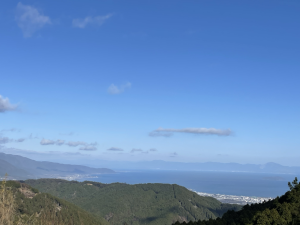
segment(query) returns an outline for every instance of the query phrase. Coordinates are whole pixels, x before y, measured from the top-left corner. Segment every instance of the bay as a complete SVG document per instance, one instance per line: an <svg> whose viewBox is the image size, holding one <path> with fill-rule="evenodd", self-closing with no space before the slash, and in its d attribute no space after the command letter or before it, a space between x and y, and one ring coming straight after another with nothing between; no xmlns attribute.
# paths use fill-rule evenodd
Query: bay
<svg viewBox="0 0 300 225"><path fill-rule="evenodd" d="M156 183L177 184L198 192L202 192L214 194L236 195L243 196L270 197L274 198L274 197L282 195L289 190L287 183L294 180L297 175L293 174L279 174L257 173L235 172L198 171L176 171L148 170L142 171L118 171L114 174L100 174L92 176L89 178L82 179L81 181L86 180L104 183L112 183L117 182L130 184L147 183Z"/></svg>

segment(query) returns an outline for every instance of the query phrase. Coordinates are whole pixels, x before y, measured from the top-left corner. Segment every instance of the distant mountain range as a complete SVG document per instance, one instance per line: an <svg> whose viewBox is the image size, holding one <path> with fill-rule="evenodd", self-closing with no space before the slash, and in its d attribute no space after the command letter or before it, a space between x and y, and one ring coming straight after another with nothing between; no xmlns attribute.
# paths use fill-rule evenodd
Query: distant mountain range
<svg viewBox="0 0 300 225"><path fill-rule="evenodd" d="M42 162L33 160L22 156L0 153L0 177L3 177L7 173L10 179L16 179L42 178L71 177L77 175L82 176L86 176L90 174L114 173L114 171L110 169L104 168L93 168L85 166L79 165L72 165L56 163L43 161Z"/></svg>
<svg viewBox="0 0 300 225"><path fill-rule="evenodd" d="M104 167L108 167L117 170L167 170L190 171L211 171L234 172L242 172L265 173L275 173L296 174L300 174L300 167L291 166L293 167L285 166L271 162L264 164L250 164L228 163L211 162L199 163L195 163L173 162L158 160L152 161L128 162L102 161L96 162L100 164Z"/></svg>
<svg viewBox="0 0 300 225"><path fill-rule="evenodd" d="M89 164L85 166L81 165L74 165L42 161L36 161L22 156L0 153L0 177L3 177L6 172L9 176L9 178L18 179L45 178L63 178L76 179L78 175L82 177L92 174L115 173L112 169L117 170L167 170L190 171L211 171L234 172L270 173L274 173L278 174L282 173L287 174L300 174L300 167L294 167L284 166L276 163L256 164L223 163L214 162L196 163L173 162L158 160L133 162L125 161L121 162L117 161L111 161L99 160L95 161L91 160Z"/></svg>

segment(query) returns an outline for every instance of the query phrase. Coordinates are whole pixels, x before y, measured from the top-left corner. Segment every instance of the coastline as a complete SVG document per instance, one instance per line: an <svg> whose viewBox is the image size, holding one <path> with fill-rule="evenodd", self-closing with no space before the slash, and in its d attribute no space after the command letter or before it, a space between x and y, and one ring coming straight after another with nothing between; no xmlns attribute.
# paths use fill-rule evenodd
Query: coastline
<svg viewBox="0 0 300 225"><path fill-rule="evenodd" d="M273 200L274 198L269 197L265 197L247 196L227 195L223 194L214 194L199 192L191 190L201 196L207 197L211 197L216 199L223 203L236 204L243 205L259 203L262 203L266 201Z"/></svg>

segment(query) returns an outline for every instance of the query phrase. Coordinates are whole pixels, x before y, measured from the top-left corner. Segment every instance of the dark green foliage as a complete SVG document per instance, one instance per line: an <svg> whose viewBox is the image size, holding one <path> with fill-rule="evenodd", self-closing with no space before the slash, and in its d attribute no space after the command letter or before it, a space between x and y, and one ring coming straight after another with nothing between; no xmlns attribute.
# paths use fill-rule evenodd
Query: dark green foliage
<svg viewBox="0 0 300 225"><path fill-rule="evenodd" d="M58 198L46 193L38 193L37 189L31 187L27 184L14 181L6 181L6 187L11 189L14 194L16 214L16 218L21 219L24 224L37 224L41 225L50 224L61 225L69 224L76 225L97 225L101 224L104 225L108 224L103 218L97 217L87 212L73 204L66 201Z"/></svg>
<svg viewBox="0 0 300 225"><path fill-rule="evenodd" d="M201 220L194 222L190 222L187 224L194 225L295 225L300 224L300 186L298 182L296 177L292 184L289 181L289 186L291 190L287 192L282 196L270 201L258 204L245 205L242 210L237 212L233 211L229 211L224 214L222 218L213 219L206 221ZM184 223L176 222L175 225L184 224Z"/></svg>
<svg viewBox="0 0 300 225"><path fill-rule="evenodd" d="M19 182L9 180L7 181L6 182L6 187L16 188L16 189L21 187L21 183Z"/></svg>
<svg viewBox="0 0 300 225"><path fill-rule="evenodd" d="M288 187L289 185L290 190L294 189L297 184L298 186L298 180L296 176L294 180L292 183L288 182Z"/></svg>
<svg viewBox="0 0 300 225"><path fill-rule="evenodd" d="M34 188L29 185L25 183L23 182L25 181L15 181L10 180L6 181L6 187L10 187L14 189L25 188L29 190L35 194L39 193L38 189Z"/></svg>
<svg viewBox="0 0 300 225"><path fill-rule="evenodd" d="M223 215L228 209L233 210L239 210L241 207L237 205L223 204L213 198L200 196L193 192L185 188L178 185L162 184L144 184L130 185L122 183L105 184L87 181L83 182L59 180L57 179L40 179L38 180L26 180L27 183L43 192L49 193L53 195L71 202L87 211L99 216L106 218L110 223L115 225L132 224L148 224L152 225L171 224L177 221L195 221L202 219L216 218Z"/></svg>

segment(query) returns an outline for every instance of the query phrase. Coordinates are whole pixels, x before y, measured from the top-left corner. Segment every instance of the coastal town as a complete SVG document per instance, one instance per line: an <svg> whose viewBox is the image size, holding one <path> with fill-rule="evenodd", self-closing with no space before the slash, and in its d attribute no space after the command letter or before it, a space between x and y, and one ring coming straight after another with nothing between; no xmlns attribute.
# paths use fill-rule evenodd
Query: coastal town
<svg viewBox="0 0 300 225"><path fill-rule="evenodd" d="M200 192L197 192L195 191L198 195L208 197L212 197L218 200L223 203L235 204L244 205L249 204L260 203L271 200L274 198L263 197L259 197L251 196L253 197L245 196L228 195L220 194L212 194Z"/></svg>

